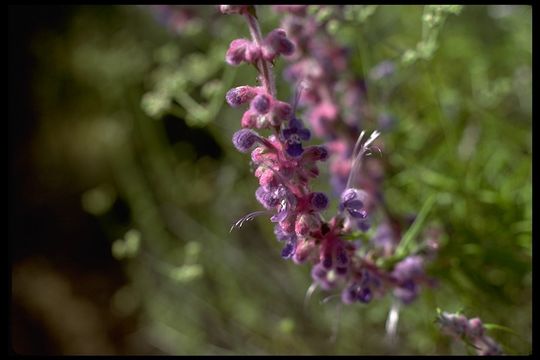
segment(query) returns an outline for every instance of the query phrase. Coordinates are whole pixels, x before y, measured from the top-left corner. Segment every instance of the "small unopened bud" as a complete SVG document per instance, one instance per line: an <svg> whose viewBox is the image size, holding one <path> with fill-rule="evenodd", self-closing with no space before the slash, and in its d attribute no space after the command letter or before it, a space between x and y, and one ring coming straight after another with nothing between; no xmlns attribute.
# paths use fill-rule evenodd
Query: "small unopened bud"
<svg viewBox="0 0 540 360"><path fill-rule="evenodd" d="M266 114L270 111L271 105L271 99L268 95L264 94L260 94L256 96L255 96L251 103L251 108L256 111L260 114L262 115Z"/></svg>
<svg viewBox="0 0 540 360"><path fill-rule="evenodd" d="M253 110L247 109L249 110L245 111L242 117L241 122L241 126L244 128L256 128L259 115L255 112Z"/></svg>
<svg viewBox="0 0 540 360"><path fill-rule="evenodd" d="M274 112L277 117L281 120L289 120L291 117L293 113L291 105L285 102L280 101L276 101L275 105L274 106Z"/></svg>
<svg viewBox="0 0 540 360"><path fill-rule="evenodd" d="M282 29L275 29L268 34L265 40L265 43L270 46L273 51L278 54L291 55L294 51L294 45L287 37L286 32Z"/></svg>
<svg viewBox="0 0 540 360"><path fill-rule="evenodd" d="M254 87L249 86L240 86L229 90L226 95L226 100L229 105L233 107L237 107L246 102L251 100L256 96L256 92Z"/></svg>
<svg viewBox="0 0 540 360"><path fill-rule="evenodd" d="M312 231L316 231L320 226L320 222L316 215L306 213L299 216L296 221L295 226L295 231L298 236L304 236L308 234Z"/></svg>
<svg viewBox="0 0 540 360"><path fill-rule="evenodd" d="M245 39L236 39L231 42L228 49L226 53L226 62L231 65L235 66L240 64L241 62L246 61L246 51L251 42Z"/></svg>
<svg viewBox="0 0 540 360"><path fill-rule="evenodd" d="M254 131L249 129L241 129L234 134L232 140L235 147L241 152L248 152L251 148L260 138L258 134Z"/></svg>
<svg viewBox="0 0 540 360"><path fill-rule="evenodd" d="M246 61L253 63L257 62L261 57L262 55L261 48L256 44L252 42L247 46L245 56Z"/></svg>
<svg viewBox="0 0 540 360"><path fill-rule="evenodd" d="M295 253L293 256L293 261L298 264L305 262L311 254L314 249L314 245L313 242L304 240L297 244L296 248Z"/></svg>

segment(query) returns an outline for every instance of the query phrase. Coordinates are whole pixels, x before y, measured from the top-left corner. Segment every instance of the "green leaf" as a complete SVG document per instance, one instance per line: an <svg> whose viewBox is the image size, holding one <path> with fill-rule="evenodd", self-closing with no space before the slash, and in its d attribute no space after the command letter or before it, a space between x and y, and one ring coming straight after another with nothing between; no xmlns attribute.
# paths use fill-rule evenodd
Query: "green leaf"
<svg viewBox="0 0 540 360"><path fill-rule="evenodd" d="M424 204L414 222L408 230L404 235L397 248L395 253L397 257L405 256L410 249L410 245L413 240L418 234L426 219L428 214L433 206L436 200L436 194L431 194Z"/></svg>

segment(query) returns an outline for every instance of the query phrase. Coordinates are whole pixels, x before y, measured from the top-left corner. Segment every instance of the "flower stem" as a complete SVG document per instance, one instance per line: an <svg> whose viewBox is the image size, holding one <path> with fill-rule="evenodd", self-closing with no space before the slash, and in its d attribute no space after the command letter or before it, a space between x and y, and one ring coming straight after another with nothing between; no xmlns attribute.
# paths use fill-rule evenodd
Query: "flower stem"
<svg viewBox="0 0 540 360"><path fill-rule="evenodd" d="M261 58L258 62L260 65L261 78L263 85L272 97L276 97L276 90L272 71L267 61ZM250 31L253 40L258 47L262 49L262 44L263 40L260 28L258 21L255 16L248 12L245 12L244 15L246 18Z"/></svg>

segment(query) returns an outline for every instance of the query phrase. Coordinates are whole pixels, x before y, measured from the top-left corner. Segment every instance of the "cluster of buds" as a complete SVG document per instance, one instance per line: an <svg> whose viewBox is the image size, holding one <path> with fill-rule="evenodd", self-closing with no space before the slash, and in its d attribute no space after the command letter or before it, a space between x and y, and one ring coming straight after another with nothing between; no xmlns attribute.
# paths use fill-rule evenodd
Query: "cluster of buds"
<svg viewBox="0 0 540 360"><path fill-rule="evenodd" d="M298 93L293 105L277 100L270 63L276 59L263 56L248 56L249 46L254 44L261 49L266 44L272 43L270 35L279 37L281 42L290 41L288 31L274 30L263 40L253 6L220 6L221 12L243 15L249 27L252 39L232 42L225 58L230 64L238 64L244 61L253 64L259 72L260 86L241 86L228 91L226 101L233 107L250 104L241 120L242 128L233 135L233 144L240 151L246 153L250 152L259 186L255 193L256 199L266 210L249 214L238 221L234 226L239 226L258 215L267 214L275 225L274 232L278 240L284 244L280 255L297 263L311 263L314 285L326 290L340 289L342 302L350 304L356 302L366 303L391 291L404 303L409 303L415 298L421 285L430 283L424 272L424 259L418 255L396 258L390 267L377 261L379 252L392 255L399 238L399 232L389 220L385 226L380 226L371 240L373 251L366 251L360 256L359 250L365 244L347 239L359 229L365 232L370 228L370 215L377 209L378 199L376 185L357 176L361 172L379 134L376 130L367 139L363 130L349 151L350 164L345 170L347 177L340 194L339 209L336 215L326 222L322 213L328 206L329 200L324 193L311 191L310 181L319 175L318 163L329 158L329 147L304 144L311 138L311 132L295 114L297 105L301 98ZM298 16L305 15L303 6L284 6ZM334 113L336 120L338 111L336 106L332 104L333 110L327 111L320 107L319 112ZM264 136L254 129L268 129L273 131L270 135ZM344 62L337 61L328 68L338 67ZM294 58L296 45L287 54ZM324 87L325 82L311 84ZM333 53L320 56L340 56ZM326 77L324 68L320 75ZM285 55L281 50L276 52Z"/></svg>
<svg viewBox="0 0 540 360"><path fill-rule="evenodd" d="M269 90L261 86L257 87L245 86L241 86L229 90L226 95L226 100L229 105L233 107L237 107L247 103L250 105L244 113L242 117L241 124L243 128L255 128L259 129L280 126L282 122L288 120L292 114L292 108L287 102L280 101L273 96Z"/></svg>
<svg viewBox="0 0 540 360"><path fill-rule="evenodd" d="M437 320L441 327L444 333L450 336L461 339L475 348L478 355L502 355L502 351L501 346L490 337L486 335L485 328L480 318L476 317L476 318L467 319L464 315L458 314L452 314L445 312L441 312L439 315Z"/></svg>
<svg viewBox="0 0 540 360"><path fill-rule="evenodd" d="M272 62L280 55L288 55L292 54L294 50L294 46L291 41L287 38L284 29L276 29L271 32L259 43L258 41L245 39L237 39L232 41L226 54L226 62L234 66L239 65L243 62L254 63L261 59Z"/></svg>

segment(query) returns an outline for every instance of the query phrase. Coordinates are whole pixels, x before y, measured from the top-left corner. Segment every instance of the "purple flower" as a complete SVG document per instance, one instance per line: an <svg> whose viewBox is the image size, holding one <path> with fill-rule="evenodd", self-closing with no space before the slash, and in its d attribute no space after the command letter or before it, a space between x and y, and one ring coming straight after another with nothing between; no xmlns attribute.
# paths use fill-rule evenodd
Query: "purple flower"
<svg viewBox="0 0 540 360"><path fill-rule="evenodd" d="M417 255L413 255L406 258L397 264L396 265L392 273L393 277L400 282L405 282L408 280L417 278L423 276L424 272L423 267L423 258Z"/></svg>
<svg viewBox="0 0 540 360"><path fill-rule="evenodd" d="M311 194L311 203L314 208L318 210L325 210L328 205L328 201L329 203L328 197L323 193L319 192L315 192Z"/></svg>
<svg viewBox="0 0 540 360"><path fill-rule="evenodd" d="M328 252L325 252L322 258L322 265L327 269L331 269L333 264L333 261L332 254Z"/></svg>
<svg viewBox="0 0 540 360"><path fill-rule="evenodd" d="M341 297L343 303L347 304L351 304L357 301L358 301L358 297L359 289L357 284L354 284L350 286L345 288L342 292Z"/></svg>
<svg viewBox="0 0 540 360"><path fill-rule="evenodd" d="M336 280L334 279L330 279L328 275L328 270L324 268L324 266L320 263L319 263L313 267L311 273L311 275L316 284L318 284L322 289L329 290L333 288L336 284Z"/></svg>
<svg viewBox="0 0 540 360"><path fill-rule="evenodd" d="M285 232L282 227L278 224L276 224L274 228L274 234L275 234L278 241L289 241L296 240L296 235L294 232L290 233Z"/></svg>
<svg viewBox="0 0 540 360"><path fill-rule="evenodd" d="M343 246L338 246L336 249L336 262L338 266L345 266L348 262L348 256Z"/></svg>
<svg viewBox="0 0 540 360"><path fill-rule="evenodd" d="M279 204L282 199L286 194L286 190L281 186L268 190L263 187L260 187L257 189L255 194L257 199L266 209L270 209L274 208L279 205Z"/></svg>
<svg viewBox="0 0 540 360"><path fill-rule="evenodd" d="M357 294L357 299L361 302L365 303L369 303L371 300L373 296L372 297L372 292L370 288L368 287L364 287L360 289Z"/></svg>
<svg viewBox="0 0 540 360"><path fill-rule="evenodd" d="M294 240L289 240L284 247L281 252L281 256L284 258L289 258L293 256L295 251L296 243Z"/></svg>
<svg viewBox="0 0 540 360"><path fill-rule="evenodd" d="M302 140L305 141L309 140L311 134L309 130L303 127L303 123L294 116L289 122L289 127L282 130L282 135L286 142L286 151L289 156L294 157L298 157L303 154Z"/></svg>
<svg viewBox="0 0 540 360"><path fill-rule="evenodd" d="M366 205L367 200L369 195L365 191L352 188L348 188L343 192L341 197L340 208L342 211L346 210L352 217L360 219L365 219L367 216L367 212L364 208Z"/></svg>
<svg viewBox="0 0 540 360"><path fill-rule="evenodd" d="M418 295L418 291L416 283L412 280L408 280L400 286L395 289L394 292L394 296L400 300L405 304L409 304L416 299L417 295Z"/></svg>

